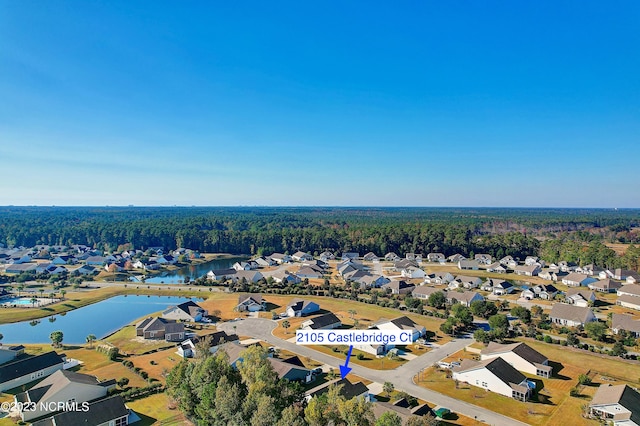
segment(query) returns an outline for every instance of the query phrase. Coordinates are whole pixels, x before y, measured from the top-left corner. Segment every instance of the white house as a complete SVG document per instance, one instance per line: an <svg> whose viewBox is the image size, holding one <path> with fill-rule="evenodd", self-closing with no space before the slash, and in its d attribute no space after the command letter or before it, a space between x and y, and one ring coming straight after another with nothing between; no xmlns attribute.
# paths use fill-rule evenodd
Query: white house
<svg viewBox="0 0 640 426"><path fill-rule="evenodd" d="M600 385L589 405L590 413L592 416L601 418L608 424L616 426L640 426L640 393L629 386L624 384L612 386L613 385Z"/></svg>
<svg viewBox="0 0 640 426"><path fill-rule="evenodd" d="M448 291L446 294L447 302L450 304L459 303L465 306L469 307L473 301L480 301L485 300L483 296L476 292L468 291L461 292L455 291Z"/></svg>
<svg viewBox="0 0 640 426"><path fill-rule="evenodd" d="M537 276L541 269L539 265L535 264L531 265L521 265L515 266L514 270L515 274L519 275L528 276Z"/></svg>
<svg viewBox="0 0 640 426"><path fill-rule="evenodd" d="M166 319L189 321L193 321L197 322L200 321L208 315L208 312L193 301L188 301L181 304L169 307L169 308L162 312L162 317Z"/></svg>
<svg viewBox="0 0 640 426"><path fill-rule="evenodd" d="M619 314L613 313L611 319L611 328L614 334L618 334L622 330L626 331L636 338L640 338L640 320L636 320L633 316L625 314Z"/></svg>
<svg viewBox="0 0 640 426"><path fill-rule="evenodd" d="M422 337L426 334L426 327L419 325L412 320L406 316L402 316L388 321L383 321L378 323L371 327L375 329L390 331L412 331L412 340L415 341Z"/></svg>
<svg viewBox="0 0 640 426"><path fill-rule="evenodd" d="M622 306L626 308L637 310L640 310L640 297L631 296L627 295L622 295L617 298L616 303L617 305Z"/></svg>
<svg viewBox="0 0 640 426"><path fill-rule="evenodd" d="M426 272L422 269L413 267L408 267L410 268L406 268L401 271L401 276L405 278L414 279L418 279L423 278L426 276Z"/></svg>
<svg viewBox="0 0 640 426"><path fill-rule="evenodd" d="M593 304L596 300L595 293L589 290L582 290L579 288L572 288L567 291L566 296L566 302L573 305L583 307L587 307Z"/></svg>
<svg viewBox="0 0 640 426"><path fill-rule="evenodd" d="M0 392L17 387L48 376L59 370L63 369L66 360L63 356L59 355L56 352L53 351L42 354L14 361L6 364L0 365Z"/></svg>
<svg viewBox="0 0 640 426"><path fill-rule="evenodd" d="M548 365L548 358L522 342L510 344L500 344L492 341L488 346L481 351L481 360L483 361L499 357L506 361L510 365L519 371L522 372L547 378L551 377L552 373L552 367Z"/></svg>
<svg viewBox="0 0 640 426"><path fill-rule="evenodd" d="M478 261L474 260L465 259L461 259L457 262L459 270L477 270L479 269L479 265Z"/></svg>
<svg viewBox="0 0 640 426"><path fill-rule="evenodd" d="M300 251L298 251L292 255L291 258L295 261L301 262L304 261L309 261L313 260L313 256L307 253Z"/></svg>
<svg viewBox="0 0 640 426"><path fill-rule="evenodd" d="M240 296L236 308L237 311L242 312L246 311L253 312L264 310L266 306L266 301L262 300L262 295L258 294L246 294Z"/></svg>
<svg viewBox="0 0 640 426"><path fill-rule="evenodd" d="M287 316L291 317L295 317L306 316L319 311L320 307L317 303L311 301L298 299L294 299L287 307L286 312Z"/></svg>
<svg viewBox="0 0 640 426"><path fill-rule="evenodd" d="M500 357L478 362L466 359L458 366L453 368L453 379L475 386L512 398L522 401L526 401L531 393L525 376L520 372Z"/></svg>

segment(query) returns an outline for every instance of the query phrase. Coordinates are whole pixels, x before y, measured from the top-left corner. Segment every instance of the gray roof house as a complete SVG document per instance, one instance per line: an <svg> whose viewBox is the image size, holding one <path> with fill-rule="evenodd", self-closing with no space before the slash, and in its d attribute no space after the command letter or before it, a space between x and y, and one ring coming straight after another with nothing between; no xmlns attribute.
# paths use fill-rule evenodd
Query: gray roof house
<svg viewBox="0 0 640 426"><path fill-rule="evenodd" d="M589 322L597 321L597 320L593 312L590 308L561 303L555 303L552 308L549 316L550 322L560 325L572 327L579 326L583 326Z"/></svg>
<svg viewBox="0 0 640 426"><path fill-rule="evenodd" d="M78 403L92 401L106 396L109 390L115 388L115 380L101 382L94 376L63 370L58 370L27 391L15 395L15 401L18 403L34 403L36 407L32 410L24 410L20 413L23 421L29 421L57 411L57 403L73 400ZM48 403L56 403L51 405Z"/></svg>
<svg viewBox="0 0 640 426"><path fill-rule="evenodd" d="M104 426L109 426L113 425L124 426L129 424L130 411L126 406L122 397L118 395L114 396L89 403L87 411L79 410L62 412L50 417L32 423L32 426L87 426L91 425Z"/></svg>
<svg viewBox="0 0 640 426"><path fill-rule="evenodd" d="M295 317L306 316L319 311L320 308L318 304L312 301L297 299L295 299L287 306L286 313L289 317Z"/></svg>
<svg viewBox="0 0 640 426"><path fill-rule="evenodd" d="M327 313L311 319L304 321L301 325L301 329L306 330L331 329L333 329L341 326L342 324L336 315L332 313Z"/></svg>
<svg viewBox="0 0 640 426"><path fill-rule="evenodd" d="M5 364L0 365L0 391L4 392L6 390L11 389L48 376L59 370L62 370L66 359L64 355L59 355L54 350L40 355L28 357Z"/></svg>
<svg viewBox="0 0 640 426"><path fill-rule="evenodd" d="M252 312L264 310L266 307L266 301L264 301L261 294L245 294L239 296L238 303L236 307L236 311L242 312L247 311Z"/></svg>
<svg viewBox="0 0 640 426"><path fill-rule="evenodd" d="M619 314L613 313L611 319L611 328L614 333L617 334L622 330L626 331L636 338L640 337L640 320L635 320L633 316L626 314Z"/></svg>
<svg viewBox="0 0 640 426"><path fill-rule="evenodd" d="M527 383L526 377L520 372L500 357L496 357L479 362L466 359L458 366L453 368L453 379L475 386L509 397L522 401L526 401L531 393Z"/></svg>
<svg viewBox="0 0 640 426"><path fill-rule="evenodd" d="M169 308L162 312L162 317L166 319L178 320L193 321L197 322L200 321L208 315L208 312L193 301L188 301L181 304L169 307Z"/></svg>

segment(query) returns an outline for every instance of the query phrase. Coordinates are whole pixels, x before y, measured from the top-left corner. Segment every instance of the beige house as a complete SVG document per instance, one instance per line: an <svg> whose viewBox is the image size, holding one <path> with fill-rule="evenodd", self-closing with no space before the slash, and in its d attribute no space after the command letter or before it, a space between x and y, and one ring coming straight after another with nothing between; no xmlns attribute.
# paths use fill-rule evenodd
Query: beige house
<svg viewBox="0 0 640 426"><path fill-rule="evenodd" d="M640 393L626 385L601 385L596 392L589 406L591 416L600 418L615 426L640 426Z"/></svg>
<svg viewBox="0 0 640 426"><path fill-rule="evenodd" d="M510 365L518 370L518 371L547 378L551 377L552 373L552 367L548 365L548 358L522 342L511 344L502 344L491 342L488 346L481 351L481 360L483 361L499 357L506 361Z"/></svg>

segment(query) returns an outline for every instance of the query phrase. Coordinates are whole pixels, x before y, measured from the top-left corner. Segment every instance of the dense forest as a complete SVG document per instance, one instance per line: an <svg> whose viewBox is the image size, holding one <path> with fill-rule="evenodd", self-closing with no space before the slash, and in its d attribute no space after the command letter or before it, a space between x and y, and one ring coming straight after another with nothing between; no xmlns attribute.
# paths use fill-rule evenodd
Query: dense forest
<svg viewBox="0 0 640 426"><path fill-rule="evenodd" d="M381 255L391 251L399 253L414 252L419 253L442 252L447 255L460 253L468 256L480 252L500 257L507 254L522 258L527 255L543 253L560 256L570 247L609 242L640 243L640 210L569 209L429 208L327 208L259 207L253 208L183 207L0 207L0 242L7 246L33 246L37 244L61 245L82 244L113 251L126 242L140 249L156 246L168 248L186 247L204 252L225 252L237 254L306 251L317 253L324 250L365 252L372 251ZM602 252L600 258L612 255Z"/></svg>

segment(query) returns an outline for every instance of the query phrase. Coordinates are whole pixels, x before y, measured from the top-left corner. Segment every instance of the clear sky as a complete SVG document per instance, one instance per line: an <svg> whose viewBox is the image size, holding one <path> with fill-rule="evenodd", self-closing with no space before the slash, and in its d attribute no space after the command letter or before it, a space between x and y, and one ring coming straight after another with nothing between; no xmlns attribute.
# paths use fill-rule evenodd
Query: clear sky
<svg viewBox="0 0 640 426"><path fill-rule="evenodd" d="M303 205L640 207L640 5L639 1L525 1L287 2L0 1L0 205Z"/></svg>

